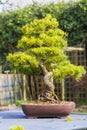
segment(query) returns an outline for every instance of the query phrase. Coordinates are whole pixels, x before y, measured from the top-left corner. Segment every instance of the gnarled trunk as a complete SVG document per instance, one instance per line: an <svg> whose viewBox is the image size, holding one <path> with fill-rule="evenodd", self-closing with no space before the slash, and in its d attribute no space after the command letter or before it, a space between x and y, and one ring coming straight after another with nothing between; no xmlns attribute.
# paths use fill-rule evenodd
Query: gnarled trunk
<svg viewBox="0 0 87 130"><path fill-rule="evenodd" d="M43 72L44 76L44 81L45 87L43 93L39 96L39 100L46 102L56 103L60 103L60 101L56 94L55 93L54 89L55 89L53 82L53 76L52 72L48 72L46 68L43 64L40 64L40 66Z"/></svg>

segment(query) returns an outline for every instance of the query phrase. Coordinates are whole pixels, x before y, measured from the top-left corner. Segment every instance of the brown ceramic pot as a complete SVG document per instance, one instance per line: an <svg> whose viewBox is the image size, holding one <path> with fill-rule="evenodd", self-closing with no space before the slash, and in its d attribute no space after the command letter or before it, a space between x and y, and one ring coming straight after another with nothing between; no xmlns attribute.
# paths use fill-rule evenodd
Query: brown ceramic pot
<svg viewBox="0 0 87 130"><path fill-rule="evenodd" d="M22 103L22 109L26 116L29 118L34 117L32 118L43 117L59 117L59 118L68 116L74 109L75 107L75 103L74 102L70 102L66 104L36 104Z"/></svg>

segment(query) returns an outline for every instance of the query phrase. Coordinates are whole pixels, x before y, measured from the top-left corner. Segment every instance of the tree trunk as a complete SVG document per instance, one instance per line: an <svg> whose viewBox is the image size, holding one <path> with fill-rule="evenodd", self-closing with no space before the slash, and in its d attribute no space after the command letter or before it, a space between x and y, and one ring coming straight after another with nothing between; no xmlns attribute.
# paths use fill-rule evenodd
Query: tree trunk
<svg viewBox="0 0 87 130"><path fill-rule="evenodd" d="M53 76L52 72L48 72L46 68L43 64L40 64L40 66L43 72L44 76L44 81L45 87L43 92L39 97L40 102L41 101L55 103L60 103L60 101L56 94L55 93L54 89L55 89L53 82Z"/></svg>

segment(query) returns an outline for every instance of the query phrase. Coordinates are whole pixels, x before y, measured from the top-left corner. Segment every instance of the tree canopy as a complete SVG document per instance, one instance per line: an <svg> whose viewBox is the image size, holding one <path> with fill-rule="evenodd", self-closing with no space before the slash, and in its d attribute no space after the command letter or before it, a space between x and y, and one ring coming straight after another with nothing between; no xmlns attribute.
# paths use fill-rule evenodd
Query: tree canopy
<svg viewBox="0 0 87 130"><path fill-rule="evenodd" d="M69 46L78 44L83 42L85 37L86 37L87 23L86 24L87 14L87 0L81 0L80 2L72 3L74 2L65 3L61 3L61 2L56 4L50 3L52 4L44 5L40 5L36 4L30 5L26 7L23 9L21 9L6 13L0 13L0 55L1 62L0 64L3 63L4 58L2 57L6 57L6 56L9 52L13 52L17 51L17 43L19 39L20 39L23 34L22 30L21 29L23 25L28 24L36 18L38 18L40 19L45 17L48 13L50 14L57 19L58 23L60 28L68 34L67 37L68 42L67 42ZM4 64L5 66L5 63Z"/></svg>
<svg viewBox="0 0 87 130"><path fill-rule="evenodd" d="M42 74L42 70L40 66L40 64L43 64L49 72L52 71L55 77L61 80L62 79L66 76L69 75L73 76L78 80L85 72L84 68L81 66L76 66L70 63L67 56L65 55L65 51L67 47L67 42L66 35L67 35L64 31L59 28L59 25L56 19L49 14L44 18L40 19L36 19L28 24L22 27L23 34L21 38L18 42L17 48L19 49L19 52L15 53L14 54L10 53L7 58L10 63L12 68L17 69L19 72L24 73L29 75L34 74Z"/></svg>

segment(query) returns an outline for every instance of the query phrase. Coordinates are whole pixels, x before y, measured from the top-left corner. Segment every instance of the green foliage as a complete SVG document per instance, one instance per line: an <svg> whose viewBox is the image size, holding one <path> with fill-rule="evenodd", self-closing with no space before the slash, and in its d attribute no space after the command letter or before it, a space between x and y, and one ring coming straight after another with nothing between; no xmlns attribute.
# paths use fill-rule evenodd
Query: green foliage
<svg viewBox="0 0 87 130"><path fill-rule="evenodd" d="M22 34L21 27L26 24L28 24L33 20L36 18L40 18L40 19L44 17L49 13L49 14L53 14L51 15L58 18L63 11L63 8L67 7L62 3L56 4L51 3L53 4L44 5L40 5L38 4L30 5L28 6L23 9L20 9L12 12L4 13L0 13L0 52L6 51L4 52L8 53L10 50L10 52L15 51L17 43L17 42L20 38Z"/></svg>
<svg viewBox="0 0 87 130"><path fill-rule="evenodd" d="M25 15L25 11L24 13L23 10L17 10L19 11L10 12L7 14L2 13L0 16L0 37L1 35L0 40L0 44L1 42L0 46L0 50L7 52L12 51L10 52L15 51L16 47L16 42L17 44L18 38L19 40L22 34L21 27L28 22L29 22L29 18L27 16L27 11Z"/></svg>
<svg viewBox="0 0 87 130"><path fill-rule="evenodd" d="M25 101L23 100L16 100L16 106L21 107L21 104Z"/></svg>
<svg viewBox="0 0 87 130"><path fill-rule="evenodd" d="M24 128L20 125L16 126L14 126L9 129L10 130L24 130Z"/></svg>
<svg viewBox="0 0 87 130"><path fill-rule="evenodd" d="M61 2L57 3L59 4L53 4L53 3L45 5L41 5L37 4L29 5L26 7L22 9L17 10L12 12L4 13L0 13L0 54L3 56L0 56L1 57L1 61L6 67L3 68L6 69L7 67L7 61L6 63L4 62L6 59L6 55L10 52L15 52L17 50L16 45L17 45L17 41L21 38L22 34L22 32L21 27L26 24L28 24L33 20L36 18L39 18L40 19L45 17L48 13L52 15L52 16L57 18L57 21L61 15L61 14L64 10L65 9L69 6L68 5ZM31 37L31 41L33 40ZM41 42L41 41L42 40L38 41ZM50 33L49 31L48 33ZM48 40L49 42L49 39Z"/></svg>
<svg viewBox="0 0 87 130"><path fill-rule="evenodd" d="M52 71L54 72L57 79L62 79L60 80L64 79L67 75L69 76L73 76L71 77L75 76L74 77L78 82L80 79L82 74L85 74L84 68L81 66L76 66L72 64L71 65L68 61L67 64L63 66L61 66L61 64L55 69Z"/></svg>
<svg viewBox="0 0 87 130"><path fill-rule="evenodd" d="M55 77L56 77L60 80L61 80L68 75L74 76L77 79L75 80L79 80L80 78L85 72L84 68L81 66L76 66L71 64L64 52L67 47L67 41L66 37L67 35L64 31L59 28L57 20L54 18L49 14L44 18L42 19L36 19L33 21L28 25L23 26L22 31L23 29L23 34L22 38L18 41L18 45L16 46L22 51L19 53L9 54L7 58L10 63L12 68L17 69L21 72L29 75L30 74L34 74L38 73L41 74L42 72L40 65L41 63L45 65L48 71L52 71Z"/></svg>
<svg viewBox="0 0 87 130"><path fill-rule="evenodd" d="M39 11L35 11L38 10L38 6L36 5L33 9L33 5L28 5L30 6L23 8L25 9L20 9L12 12L4 13L0 13L0 57L1 61L0 59L1 63L0 64L3 64L5 66L4 69L8 69L7 68L7 62L5 62L6 60L6 56L9 52L13 52L17 50L16 45L17 45L17 41L21 38L22 32L21 27L26 24L33 20L36 17L33 11L37 12Z"/></svg>
<svg viewBox="0 0 87 130"><path fill-rule="evenodd" d="M33 69L36 68L37 68L38 64L38 62L34 56L29 55L25 53L16 53L13 55L10 53L8 57L8 60L11 61L11 67L18 70L20 72L21 71L23 73L32 73Z"/></svg>
<svg viewBox="0 0 87 130"><path fill-rule="evenodd" d="M87 31L87 0L81 0L77 2L76 3L71 5L66 9L64 11L61 15L60 20L59 18L60 24L60 28L64 30L68 33L68 44L70 45L74 45L82 43L84 41L83 39L85 38Z"/></svg>

